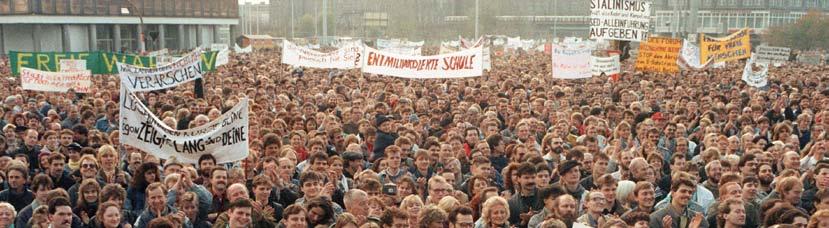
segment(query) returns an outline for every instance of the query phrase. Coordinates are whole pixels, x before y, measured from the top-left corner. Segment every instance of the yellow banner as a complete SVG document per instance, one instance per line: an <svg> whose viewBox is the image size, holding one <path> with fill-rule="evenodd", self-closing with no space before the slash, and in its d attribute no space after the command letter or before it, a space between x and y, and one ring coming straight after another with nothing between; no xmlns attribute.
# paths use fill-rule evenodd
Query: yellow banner
<svg viewBox="0 0 829 228"><path fill-rule="evenodd" d="M677 64L677 59L680 53L682 46L682 40L680 39L657 37L649 37L647 42L641 44L639 48L639 53L635 65L636 71L649 72L674 73L679 72L679 68Z"/></svg>
<svg viewBox="0 0 829 228"><path fill-rule="evenodd" d="M751 57L750 30L746 28L725 37L720 38L710 37L701 34L702 38L700 49L701 62L707 62L710 58L715 62L721 62L734 61Z"/></svg>

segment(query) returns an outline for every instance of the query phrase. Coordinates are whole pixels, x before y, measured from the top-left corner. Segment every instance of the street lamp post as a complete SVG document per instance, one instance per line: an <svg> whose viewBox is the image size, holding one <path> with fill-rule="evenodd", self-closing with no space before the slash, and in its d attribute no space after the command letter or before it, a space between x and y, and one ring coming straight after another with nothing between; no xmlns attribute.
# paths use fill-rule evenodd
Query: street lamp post
<svg viewBox="0 0 829 228"><path fill-rule="evenodd" d="M138 27L139 37L139 51L142 53L146 52L145 36L144 32L143 9L139 11L138 8L135 3L131 0L127 0L126 2L129 3L132 8L138 13L138 18L139 16L140 23Z"/></svg>
<svg viewBox="0 0 829 228"><path fill-rule="evenodd" d="M479 0L476 0L475 3L475 38L476 40L479 36Z"/></svg>

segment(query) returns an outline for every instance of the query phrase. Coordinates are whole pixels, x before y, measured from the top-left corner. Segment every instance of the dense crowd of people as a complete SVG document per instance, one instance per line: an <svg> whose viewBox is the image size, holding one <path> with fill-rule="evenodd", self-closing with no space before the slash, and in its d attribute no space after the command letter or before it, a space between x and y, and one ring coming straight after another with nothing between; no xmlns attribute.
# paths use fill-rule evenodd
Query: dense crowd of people
<svg viewBox="0 0 829 228"><path fill-rule="evenodd" d="M0 137L0 227L196 227L285 227L289 228L424 227L432 228L567 227L829 227L829 162L825 158L829 141L829 68L792 63L769 70L769 87L754 88L741 81L742 63L734 62L723 68L684 71L675 75L633 72L631 60L623 62L624 71L618 79L601 76L579 80L552 79L549 57L540 52L493 56L493 69L481 77L446 80L408 80L350 70L297 69L280 63L279 51L261 50L251 54L233 55L230 63L205 76L202 91L195 92L193 82L173 89L139 94L147 106L169 126L185 130L214 120L244 96L251 99L249 156L233 164L218 164L211 154L202 155L197 164L184 164L174 157L162 159L149 152L118 143L118 76L96 74L92 91L86 94L22 91L19 79L10 75L7 61L0 62L0 124L4 133Z"/></svg>

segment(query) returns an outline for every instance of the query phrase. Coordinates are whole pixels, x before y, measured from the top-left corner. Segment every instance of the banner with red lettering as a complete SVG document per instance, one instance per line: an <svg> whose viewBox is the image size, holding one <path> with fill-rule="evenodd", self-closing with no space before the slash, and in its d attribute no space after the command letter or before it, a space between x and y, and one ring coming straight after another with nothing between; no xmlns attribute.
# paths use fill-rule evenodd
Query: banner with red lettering
<svg viewBox="0 0 829 228"><path fill-rule="evenodd" d="M483 73L483 52L481 47L451 53L429 56L422 56L404 55L377 50L369 47L365 47L364 55L360 58L363 72L368 73L379 74L404 78L422 79L435 78L457 78L481 76Z"/></svg>
<svg viewBox="0 0 829 228"><path fill-rule="evenodd" d="M54 72L42 71L24 67L20 69L20 75L21 85L24 90L40 91L47 92L66 92L71 89L78 93L89 93L90 86L92 85L91 78L91 71L86 70L67 72Z"/></svg>
<svg viewBox="0 0 829 228"><path fill-rule="evenodd" d="M337 50L325 53L299 46L292 43L287 40L283 40L282 59L282 63L294 66L317 68L327 68L346 69L359 68L359 58L361 54L363 45L360 41L347 43Z"/></svg>

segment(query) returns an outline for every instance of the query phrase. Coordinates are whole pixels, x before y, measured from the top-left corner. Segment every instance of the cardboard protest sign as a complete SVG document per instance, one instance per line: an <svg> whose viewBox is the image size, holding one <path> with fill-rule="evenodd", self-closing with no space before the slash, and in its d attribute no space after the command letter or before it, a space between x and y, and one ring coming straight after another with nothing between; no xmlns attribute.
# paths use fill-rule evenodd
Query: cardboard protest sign
<svg viewBox="0 0 829 228"><path fill-rule="evenodd" d="M201 50L198 49L170 64L156 68L145 68L121 63L117 63L119 74L121 78L129 91L150 91L171 88L188 81L194 80L202 77L205 72L200 55Z"/></svg>
<svg viewBox="0 0 829 228"><path fill-rule="evenodd" d="M249 116L248 99L244 98L231 109L218 118L202 126L185 130L177 130L165 124L145 106L132 91L122 95L122 101L120 105L120 142L125 145L130 145L162 159L168 159L174 156L183 163L196 164L201 156L207 154L213 155L218 163L227 163L241 160L248 156L249 130ZM122 83L122 88L129 86Z"/></svg>
<svg viewBox="0 0 829 228"><path fill-rule="evenodd" d="M702 36L700 48L701 52L701 62L707 62L710 58L715 62L723 62L739 60L751 57L750 29L743 29L728 36L720 38L716 38L703 35Z"/></svg>
<svg viewBox="0 0 829 228"><path fill-rule="evenodd" d="M456 78L481 76L483 74L482 57L482 49L480 47L447 54L428 56L422 56L404 55L377 50L369 47L365 47L364 54L361 59L361 63L363 72L368 73L387 75L396 77L421 79L432 78Z"/></svg>
<svg viewBox="0 0 829 228"><path fill-rule="evenodd" d="M590 0L591 21L590 32L590 39L602 39L632 41L646 41L648 37L650 26L650 8L651 2L643 0Z"/></svg>
<svg viewBox="0 0 829 228"><path fill-rule="evenodd" d="M591 52L595 49L592 44L583 43L579 44L553 44L552 49L552 74L553 78L568 79L588 78L592 76L591 61Z"/></svg>
<svg viewBox="0 0 829 228"><path fill-rule="evenodd" d="M362 42L351 42L336 50L326 53L298 46L286 40L283 40L282 59L282 63L297 66L317 68L351 69L360 67L360 58L362 54L363 45Z"/></svg>
<svg viewBox="0 0 829 228"><path fill-rule="evenodd" d="M674 73L679 72L677 61L682 45L682 40L673 38L653 37L649 37L648 41L640 45L638 55L635 64L636 71L651 72Z"/></svg>
<svg viewBox="0 0 829 228"><path fill-rule="evenodd" d="M61 72L53 72L43 71L27 68L22 68L20 76L21 85L24 90L51 92L66 92L71 89L78 93L88 93L92 84L91 79L91 72L88 70Z"/></svg>
<svg viewBox="0 0 829 228"><path fill-rule="evenodd" d="M756 63L755 57L753 57L746 62L742 76L742 80L746 82L750 86L754 87L759 88L765 87L768 83L768 64L762 63Z"/></svg>
<svg viewBox="0 0 829 228"><path fill-rule="evenodd" d="M79 60L67 59L64 59L60 60L60 66L59 71L62 72L66 72L81 71L86 70L86 60L78 59Z"/></svg>
<svg viewBox="0 0 829 228"><path fill-rule="evenodd" d="M605 75L610 76L619 74L621 70L621 65L619 59L619 55L612 55L607 57L591 56L591 68L593 76L598 76L604 73Z"/></svg>
<svg viewBox="0 0 829 228"><path fill-rule="evenodd" d="M130 55L118 53L100 52L24 52L10 51L8 55L12 74L16 76L20 74L20 69L24 67L43 71L56 72L60 71L60 60L65 59L86 60L86 69L90 70L92 74L118 74L118 69L116 63L123 63L136 66L148 68L153 68L159 66L155 57ZM216 71L215 62L218 52L202 52L201 57L203 61L202 68L206 71Z"/></svg>
<svg viewBox="0 0 829 228"><path fill-rule="evenodd" d="M772 65L778 66L788 61L790 56L791 50L788 48L782 47L764 46L760 46L756 48L756 54L752 57L755 57L755 61L759 63L774 64Z"/></svg>

